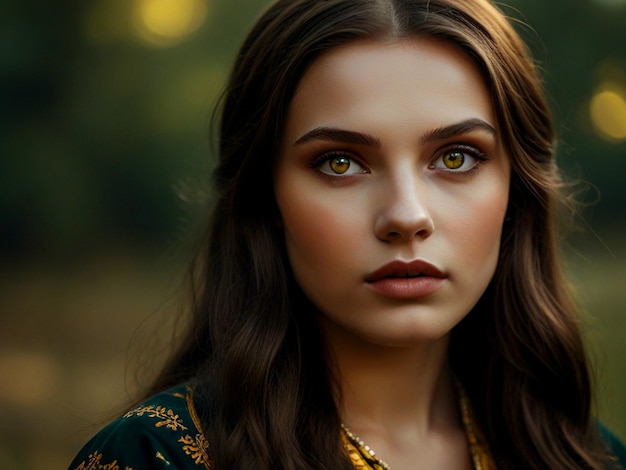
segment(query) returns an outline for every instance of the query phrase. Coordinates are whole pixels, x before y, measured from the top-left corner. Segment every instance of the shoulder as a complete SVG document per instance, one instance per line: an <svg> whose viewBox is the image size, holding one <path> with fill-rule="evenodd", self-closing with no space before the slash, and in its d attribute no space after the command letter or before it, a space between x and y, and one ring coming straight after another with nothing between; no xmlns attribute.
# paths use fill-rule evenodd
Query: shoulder
<svg viewBox="0 0 626 470"><path fill-rule="evenodd" d="M622 441L610 431L607 427L600 423L599 425L600 433L608 449L608 452L616 466L611 468L622 468L626 469L626 447Z"/></svg>
<svg viewBox="0 0 626 470"><path fill-rule="evenodd" d="M183 384L163 392L152 397L111 423L94 436L83 448L70 465L69 470L92 470L105 469L133 470L166 468L191 469L207 469L211 468L208 458L208 444L202 432L193 404L192 388Z"/></svg>

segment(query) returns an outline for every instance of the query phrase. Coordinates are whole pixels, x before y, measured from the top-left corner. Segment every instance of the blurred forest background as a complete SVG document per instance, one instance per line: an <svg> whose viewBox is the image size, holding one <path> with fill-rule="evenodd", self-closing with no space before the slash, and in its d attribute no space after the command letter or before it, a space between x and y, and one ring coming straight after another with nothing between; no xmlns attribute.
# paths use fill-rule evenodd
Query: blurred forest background
<svg viewBox="0 0 626 470"><path fill-rule="evenodd" d="M171 319L180 307L175 298L194 234L203 217L212 152L209 136L210 116L239 43L268 0L1 0L0 5L0 426L0 469L65 469L74 453L128 398L149 373L173 327ZM588 312L583 321L598 373L600 415L622 438L626 438L626 208L626 0L508 0L504 11L521 21L518 27L541 63L561 137L559 161L573 179L589 183L579 196L586 204L579 228L567 241L568 265L582 305Z"/></svg>

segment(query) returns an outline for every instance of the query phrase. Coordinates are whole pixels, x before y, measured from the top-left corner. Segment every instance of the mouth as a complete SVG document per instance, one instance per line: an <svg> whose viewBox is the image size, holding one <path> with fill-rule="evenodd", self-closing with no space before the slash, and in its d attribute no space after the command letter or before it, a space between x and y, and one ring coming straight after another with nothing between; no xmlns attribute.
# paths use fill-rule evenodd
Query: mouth
<svg viewBox="0 0 626 470"><path fill-rule="evenodd" d="M395 260L366 275L365 282L368 289L381 296L395 300L410 301L428 297L436 292L444 285L448 275L443 271L434 265L422 260L416 260L409 262Z"/></svg>
<svg viewBox="0 0 626 470"><path fill-rule="evenodd" d="M448 276L442 270L431 264L422 260L415 260L411 262L407 262L395 260L366 275L365 282L370 283L376 282L385 279L410 279L424 277L438 278L443 279Z"/></svg>

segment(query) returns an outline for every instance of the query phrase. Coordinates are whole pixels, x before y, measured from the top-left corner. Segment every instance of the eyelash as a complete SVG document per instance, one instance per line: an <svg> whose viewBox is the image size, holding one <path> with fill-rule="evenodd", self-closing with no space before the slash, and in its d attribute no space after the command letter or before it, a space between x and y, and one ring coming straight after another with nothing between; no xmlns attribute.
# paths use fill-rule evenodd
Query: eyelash
<svg viewBox="0 0 626 470"><path fill-rule="evenodd" d="M475 173L479 170L483 163L489 160L489 156L474 146L465 144L453 144L437 150L436 156L428 166L429 169L443 172L452 175L461 177L465 176L469 176ZM319 155L308 164L309 168L316 170L323 176L335 179L344 178L351 175L332 174L320 171L320 167L334 158L342 157L346 158L355 163L362 168L367 168L353 154L343 151L329 151ZM468 170L456 170L436 167L435 163L444 157L446 153L457 151L474 159L475 163ZM366 169L363 173L370 173Z"/></svg>
<svg viewBox="0 0 626 470"><path fill-rule="evenodd" d="M454 144L450 146L447 146L437 151L437 156L429 166L430 169L439 170L455 176L469 176L479 171L483 163L489 160L489 156L476 147L465 144ZM474 159L475 163L468 170L458 170L435 167L435 163L444 157L447 153L457 151Z"/></svg>
<svg viewBox="0 0 626 470"><path fill-rule="evenodd" d="M308 166L312 169L316 170L322 175L331 178L344 178L351 175L332 174L323 172L319 169L323 164L328 162L335 158L341 157L346 158L353 162L365 170L363 173L369 173L365 165L360 162L354 155L348 152L342 151L330 151L321 154L312 160Z"/></svg>

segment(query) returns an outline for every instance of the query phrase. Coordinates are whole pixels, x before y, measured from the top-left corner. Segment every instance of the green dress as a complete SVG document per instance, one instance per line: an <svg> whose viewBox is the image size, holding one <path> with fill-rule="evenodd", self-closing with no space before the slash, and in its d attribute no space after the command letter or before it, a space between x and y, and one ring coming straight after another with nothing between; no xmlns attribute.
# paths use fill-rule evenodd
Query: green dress
<svg viewBox="0 0 626 470"><path fill-rule="evenodd" d="M213 469L209 457L209 444L202 432L200 422L194 408L191 388L183 383L149 399L110 424L93 437L78 454L70 465L68 470L136 470L159 469L180 470L193 469ZM346 451L353 463L355 469L385 468L364 449L346 434L342 436ZM601 431L611 454L615 456L616 468L626 468L626 447L614 436L602 426ZM472 443L472 437L477 435L469 433L468 438ZM484 464L480 468L495 468Z"/></svg>
<svg viewBox="0 0 626 470"><path fill-rule="evenodd" d="M208 443L201 431L201 427L192 402L192 393L190 388L183 384L155 396L108 425L86 444L70 465L69 470L103 470L190 469L210 469L211 465L208 456Z"/></svg>

